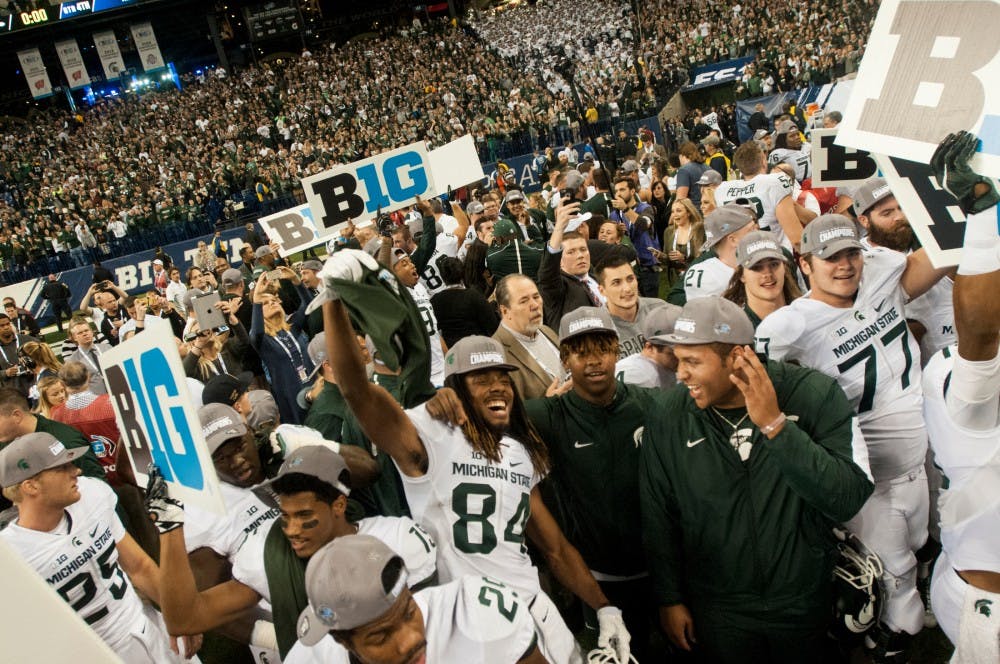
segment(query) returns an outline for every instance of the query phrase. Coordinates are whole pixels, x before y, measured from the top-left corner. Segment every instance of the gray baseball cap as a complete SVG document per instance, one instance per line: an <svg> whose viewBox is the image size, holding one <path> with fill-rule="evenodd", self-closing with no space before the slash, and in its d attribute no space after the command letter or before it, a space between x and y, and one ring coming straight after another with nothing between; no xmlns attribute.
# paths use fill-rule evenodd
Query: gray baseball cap
<svg viewBox="0 0 1000 664"><path fill-rule="evenodd" d="M737 245L736 256L737 263L747 269L751 268L762 260L769 258L784 260L784 256L779 242L775 235L768 231L759 230L751 232L744 236Z"/></svg>
<svg viewBox="0 0 1000 664"><path fill-rule="evenodd" d="M857 228L854 221L844 215L832 214L826 214L818 217L808 224L803 230L800 247L800 253L805 254L812 254L820 258L826 258L844 249L861 249Z"/></svg>
<svg viewBox="0 0 1000 664"><path fill-rule="evenodd" d="M585 180L584 176L577 170L571 170L566 172L564 183L566 188L574 192L580 189L580 187L584 185Z"/></svg>
<svg viewBox="0 0 1000 664"><path fill-rule="evenodd" d="M60 466L73 460L88 451L85 447L68 449L53 435L43 432L36 432L17 437L0 452L0 486L9 487L28 479L46 470Z"/></svg>
<svg viewBox="0 0 1000 664"><path fill-rule="evenodd" d="M865 213L878 203L884 199L894 195L889 185L885 179L881 177L876 176L867 179L861 183L853 193L852 197L853 201L853 207L855 215L861 215Z"/></svg>
<svg viewBox="0 0 1000 664"><path fill-rule="evenodd" d="M401 260L408 259L412 260L410 256L404 249L400 248L392 248L390 255L390 267L395 267Z"/></svg>
<svg viewBox="0 0 1000 664"><path fill-rule="evenodd" d="M275 400L272 394L266 390L250 390L248 393L251 409L246 417L247 425L255 432L268 424L275 425L279 422L279 411Z"/></svg>
<svg viewBox="0 0 1000 664"><path fill-rule="evenodd" d="M671 343L666 336L672 333L677 319L681 315L682 308L676 305L666 303L662 306L658 306L645 315L641 328L642 332L647 342L656 345L668 345Z"/></svg>
<svg viewBox="0 0 1000 664"><path fill-rule="evenodd" d="M499 341L485 336L472 335L463 338L454 345L445 356L445 377L488 369L499 369L509 371L517 370L516 366L507 362L503 346Z"/></svg>
<svg viewBox="0 0 1000 664"><path fill-rule="evenodd" d="M735 204L726 204L710 212L704 219L704 225L706 240L702 249L707 249L712 247L725 237L734 232L755 221L754 215L747 209Z"/></svg>
<svg viewBox="0 0 1000 664"><path fill-rule="evenodd" d="M311 270L317 272L321 271L323 267L323 263L321 261L314 259L309 259L311 260L306 260L301 263L300 269L304 269Z"/></svg>
<svg viewBox="0 0 1000 664"><path fill-rule="evenodd" d="M312 476L328 484L346 496L350 494L350 472L342 456L326 446L317 444L301 446L285 459L274 478L261 484L268 487L281 477L294 473L299 473Z"/></svg>
<svg viewBox="0 0 1000 664"><path fill-rule="evenodd" d="M265 256L270 255L273 253L269 245L262 245L255 250L254 254L257 259L261 258Z"/></svg>
<svg viewBox="0 0 1000 664"><path fill-rule="evenodd" d="M314 377L328 357L325 340L325 331L320 331L309 343L307 349L308 354L315 367L313 371L309 376L310 379Z"/></svg>
<svg viewBox="0 0 1000 664"><path fill-rule="evenodd" d="M740 306L719 296L710 296L691 300L686 303L675 323L674 331L666 337L672 345L700 345L714 343L720 343L738 345L748 345L753 343L754 335L754 328L746 313Z"/></svg>
<svg viewBox="0 0 1000 664"><path fill-rule="evenodd" d="M210 403L203 406L197 411L202 427L202 432L211 455L223 445L223 444L232 439L241 437L247 433L248 429L242 416L230 406L220 403Z"/></svg>
<svg viewBox="0 0 1000 664"><path fill-rule="evenodd" d="M505 200L508 203L515 201L522 201L526 200L523 192L519 190L512 190L507 193Z"/></svg>
<svg viewBox="0 0 1000 664"><path fill-rule="evenodd" d="M243 276L241 270L234 268L229 268L222 273L221 282L224 287L234 286L243 282Z"/></svg>
<svg viewBox="0 0 1000 664"><path fill-rule="evenodd" d="M609 333L618 338L618 332L607 309L595 307L579 307L563 315L560 321L559 332L559 340L560 344L569 339L583 334L596 333Z"/></svg>
<svg viewBox="0 0 1000 664"><path fill-rule="evenodd" d="M707 169L700 177L696 184L703 186L716 186L722 183L723 180L721 174L713 169Z"/></svg>
<svg viewBox="0 0 1000 664"><path fill-rule="evenodd" d="M482 214L484 211L484 207L482 203L476 200L472 200L474 201L469 202L466 208L466 213L469 215L478 214Z"/></svg>
<svg viewBox="0 0 1000 664"><path fill-rule="evenodd" d="M384 543L375 537L360 534L338 537L322 547L310 558L305 575L305 587L309 605L301 612L297 622L297 637L305 646L315 645L332 630L350 630L372 622L386 614L399 599L407 585L408 575L403 560Z"/></svg>

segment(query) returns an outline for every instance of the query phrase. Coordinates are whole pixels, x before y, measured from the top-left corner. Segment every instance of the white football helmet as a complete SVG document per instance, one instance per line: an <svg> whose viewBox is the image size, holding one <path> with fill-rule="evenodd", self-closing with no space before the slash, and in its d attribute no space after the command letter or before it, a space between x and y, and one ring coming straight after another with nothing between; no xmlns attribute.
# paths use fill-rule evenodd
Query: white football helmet
<svg viewBox="0 0 1000 664"><path fill-rule="evenodd" d="M883 566L879 557L867 549L861 541L852 533L834 527L834 533L839 541L837 545L837 558L834 569L834 585L836 628L840 636L863 635L877 623L883 607L884 590L882 584Z"/></svg>
<svg viewBox="0 0 1000 664"><path fill-rule="evenodd" d="M611 647L592 649L587 656L587 660L588 664L638 664L638 660L631 654L628 662L621 662L618 658L616 652Z"/></svg>

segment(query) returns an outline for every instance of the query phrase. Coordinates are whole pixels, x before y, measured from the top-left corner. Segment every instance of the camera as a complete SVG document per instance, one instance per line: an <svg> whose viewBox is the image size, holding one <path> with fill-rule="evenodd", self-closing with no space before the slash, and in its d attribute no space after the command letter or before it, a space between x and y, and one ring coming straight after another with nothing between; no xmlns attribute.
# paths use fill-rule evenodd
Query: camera
<svg viewBox="0 0 1000 664"><path fill-rule="evenodd" d="M572 203L574 199L574 191L568 188L563 188L559 190L560 199L560 205L567 205Z"/></svg>
<svg viewBox="0 0 1000 664"><path fill-rule="evenodd" d="M20 353L18 357L17 372L16 376L21 376L30 374L37 366L36 361L30 357Z"/></svg>

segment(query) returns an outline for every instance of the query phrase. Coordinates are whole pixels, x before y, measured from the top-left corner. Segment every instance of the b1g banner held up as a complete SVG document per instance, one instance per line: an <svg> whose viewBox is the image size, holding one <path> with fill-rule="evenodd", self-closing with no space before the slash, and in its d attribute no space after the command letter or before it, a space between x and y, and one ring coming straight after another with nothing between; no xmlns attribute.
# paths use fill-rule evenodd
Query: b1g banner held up
<svg viewBox="0 0 1000 664"><path fill-rule="evenodd" d="M427 150L423 142L418 142L372 157L328 170L302 180L302 185L318 234L323 237L333 235L351 219L356 223L375 218L379 211L390 212L412 204L418 196L425 199L433 195L435 191Z"/></svg>
<svg viewBox="0 0 1000 664"><path fill-rule="evenodd" d="M966 129L980 136L983 142L971 165L974 170L987 176L1000 177L1000 63L1000 41L996 38L1000 23L1000 0L882 0L836 143L926 164L939 143L947 134Z"/></svg>
<svg viewBox="0 0 1000 664"><path fill-rule="evenodd" d="M218 478L202 432L202 428L188 389L184 370L169 325L156 325L149 328L101 355L101 367L137 482L143 487L148 479L147 467L152 462L160 469L174 496L185 502L219 514L226 514Z"/></svg>

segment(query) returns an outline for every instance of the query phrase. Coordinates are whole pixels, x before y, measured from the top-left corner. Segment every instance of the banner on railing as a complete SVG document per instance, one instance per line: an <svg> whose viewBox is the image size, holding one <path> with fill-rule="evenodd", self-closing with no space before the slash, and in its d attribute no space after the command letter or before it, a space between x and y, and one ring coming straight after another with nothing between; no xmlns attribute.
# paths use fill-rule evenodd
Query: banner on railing
<svg viewBox="0 0 1000 664"><path fill-rule="evenodd" d="M147 21L142 23L132 24L130 28L137 51L141 59L143 69L147 72L158 69L163 68L165 64L159 48L157 40L151 24Z"/></svg>

